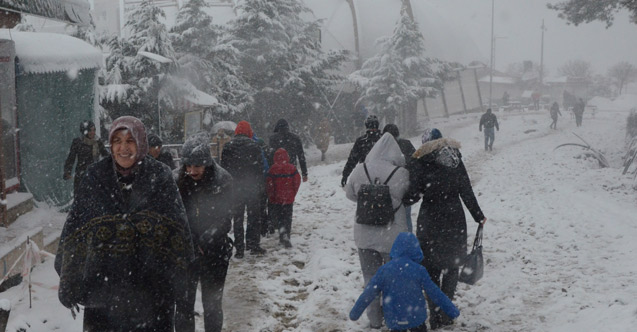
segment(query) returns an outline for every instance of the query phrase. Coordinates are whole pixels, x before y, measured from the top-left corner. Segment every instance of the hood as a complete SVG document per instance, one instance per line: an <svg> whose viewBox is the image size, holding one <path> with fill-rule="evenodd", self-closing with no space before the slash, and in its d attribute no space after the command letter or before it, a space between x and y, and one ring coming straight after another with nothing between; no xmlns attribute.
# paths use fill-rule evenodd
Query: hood
<svg viewBox="0 0 637 332"><path fill-rule="evenodd" d="M181 150L182 164L192 166L192 165L199 166L208 166L212 164L212 158L209 145L211 140L209 136L206 132L198 132L198 133L191 135L184 143Z"/></svg>
<svg viewBox="0 0 637 332"><path fill-rule="evenodd" d="M426 142L420 146L417 150L412 156L413 158L417 159L441 149L447 147L453 148L458 150L462 147L458 141L448 138L439 138Z"/></svg>
<svg viewBox="0 0 637 332"><path fill-rule="evenodd" d="M146 134L144 125L143 125L142 121L135 117L129 116L122 116L113 121L109 133L109 144L112 144L112 140L115 132L123 129L128 130L131 134L137 145L137 150L136 161L138 162L144 159L144 157L149 153L149 147Z"/></svg>
<svg viewBox="0 0 637 332"><path fill-rule="evenodd" d="M274 129L274 133L278 133L279 132L284 133L289 132L289 126L288 122L284 119L280 119L276 124Z"/></svg>
<svg viewBox="0 0 637 332"><path fill-rule="evenodd" d="M395 166L405 166L405 159L395 138L389 133L385 133L374 145L366 157L364 162L370 162L377 161L381 160L389 162Z"/></svg>
<svg viewBox="0 0 637 332"><path fill-rule="evenodd" d="M284 148L281 148L277 149L274 155L274 162L277 164L285 164L289 163L290 158L287 152Z"/></svg>
<svg viewBox="0 0 637 332"><path fill-rule="evenodd" d="M391 260L392 259L403 257L407 258L417 263L419 263L423 260L424 256L418 240L414 234L406 232L401 232L397 237L393 244L390 253Z"/></svg>
<svg viewBox="0 0 637 332"><path fill-rule="evenodd" d="M236 129L235 130L235 135L243 135L249 137L247 138L252 138L253 136L254 135L250 125L247 121L240 121L237 125Z"/></svg>

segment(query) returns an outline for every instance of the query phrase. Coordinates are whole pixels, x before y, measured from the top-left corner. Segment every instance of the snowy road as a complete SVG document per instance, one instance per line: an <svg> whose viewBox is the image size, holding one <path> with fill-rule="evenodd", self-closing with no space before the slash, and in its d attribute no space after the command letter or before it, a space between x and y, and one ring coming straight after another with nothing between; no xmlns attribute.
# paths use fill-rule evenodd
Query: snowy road
<svg viewBox="0 0 637 332"><path fill-rule="evenodd" d="M637 243L637 192L632 189L632 177L620 175L626 113L598 112L594 118L584 117L584 127L578 128L566 117L561 118L556 131L550 130L548 114L541 113L498 113L501 129L496 135L495 151L488 153L482 150L482 135L477 130L477 114L432 120L445 136L458 139L463 145L462 151L479 202L489 220L485 226L484 245L486 264L484 278L475 286L460 285L456 299L461 315L454 326L447 327L443 331L633 331L637 323L637 266L635 262ZM310 181L302 184L295 206L291 249L280 248L277 237L264 238L262 243L269 253L259 258L248 255L242 260L232 259L224 298L225 318L224 331L243 332L322 331L368 331L365 314L357 323L346 319L352 305L362 290L362 277L353 238L354 202L347 200L339 184L347 146L337 146L328 152L328 163L317 163L309 169ZM14 303L8 331L23 327L27 331L80 331L80 320L73 320L56 299L55 287L56 277L49 260L36 268L33 277L42 286L35 286L34 309L29 309L25 288L16 287L2 294ZM578 147L566 147L553 151L558 144L579 141L571 132L575 132L604 153L613 167L602 170L594 160L583 158ZM469 222L469 239L473 236L477 224ZM198 321L197 331L203 331L202 321ZM412 211L415 220L418 209L417 205Z"/></svg>

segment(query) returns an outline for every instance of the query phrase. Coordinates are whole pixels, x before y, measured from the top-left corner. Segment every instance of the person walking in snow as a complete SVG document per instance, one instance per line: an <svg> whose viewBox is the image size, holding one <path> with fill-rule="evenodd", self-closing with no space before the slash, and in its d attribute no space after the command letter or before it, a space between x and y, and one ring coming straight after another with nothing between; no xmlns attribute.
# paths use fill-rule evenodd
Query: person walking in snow
<svg viewBox="0 0 637 332"><path fill-rule="evenodd" d="M221 160L221 166L231 174L234 180L233 186L235 205L233 209L233 221L234 243L236 251L235 257L244 258L244 250L248 249L253 255L263 255L266 251L260 245L261 194L264 189L263 157L261 148L252 138L254 133L248 121L241 121L237 125L233 139L224 145ZM243 220L247 209L247 226L244 233Z"/></svg>
<svg viewBox="0 0 637 332"><path fill-rule="evenodd" d="M495 132L494 128L499 131L499 126L496 115L492 113L491 107L486 112L486 113L482 115L479 124L479 131L482 131L483 126L484 127L485 147L485 151L492 151L492 147L494 142Z"/></svg>
<svg viewBox="0 0 637 332"><path fill-rule="evenodd" d="M383 134L390 133L396 140L405 159L405 165L409 164L412 155L416 150L410 140L400 138L400 133L398 127L394 124L387 124L383 129ZM409 233L413 231L413 224L411 214L411 206L405 206L406 218Z"/></svg>
<svg viewBox="0 0 637 332"><path fill-rule="evenodd" d="M87 120L80 123L80 130L81 136L73 139L69 152L64 165L64 170L63 179L67 180L71 178L72 169L75 163L74 190L74 194L76 196L81 179L89 165L97 161L102 157L108 156L108 153L100 139L96 137L96 129L93 122Z"/></svg>
<svg viewBox="0 0 637 332"><path fill-rule="evenodd" d="M359 319L365 308L371 304L373 300L382 295L383 301L382 308L386 325L393 331L427 332L426 324L427 314L425 294L431 302L442 309L447 316L453 319L459 316L459 311L450 300L431 279L425 267L419 264L423 260L424 256L416 236L411 233L400 233L394 242L390 252L391 260L379 268L368 284L356 302L349 315L350 319L355 321Z"/></svg>
<svg viewBox="0 0 637 332"><path fill-rule="evenodd" d="M369 178L374 179L378 178L383 183L387 178L394 213L392 222L384 226L378 226L354 223L354 238L358 253L365 285L366 287L374 275L381 266L389 261L391 247L399 233L408 231L405 214L405 208L401 202L409 184L409 172L404 168L405 164L404 158L396 141L391 134L386 133L379 139L366 156L365 162L357 165L352 172L345 188L347 198L356 202L362 186L370 183ZM376 299L368 305L367 314L372 328L381 328L383 319L380 299Z"/></svg>
<svg viewBox="0 0 637 332"><path fill-rule="evenodd" d="M561 112L560 112L558 103L556 102L554 102L551 107L550 109L550 113L552 120L552 122L549 128L556 129L557 119L558 121L558 115L561 116L562 116Z"/></svg>
<svg viewBox="0 0 637 332"><path fill-rule="evenodd" d="M579 127L582 125L582 121L583 115L585 108L585 102L581 99L583 98L579 98L578 102L574 105L573 111L575 118L576 122L576 126Z"/></svg>
<svg viewBox="0 0 637 332"><path fill-rule="evenodd" d="M413 204L422 197L422 201L418 217L416 234L421 245L422 251L426 253L423 263L435 284L439 286L449 299L453 301L459 277L459 267L467 252L467 229L464 211L462 205L463 201L476 223L485 223L486 219L474 195L468 175L461 157L459 142L449 138L443 138L439 129L426 129L422 139L423 144L416 151L411 162L408 166L410 187L405 200L405 204ZM448 316L437 310L435 305L430 302L430 326L434 329L451 323Z"/></svg>
<svg viewBox="0 0 637 332"><path fill-rule="evenodd" d="M182 165L177 174L177 185L185 207L192 236L195 259L189 266L186 293L177 300L175 320L175 332L195 332L194 314L197 285L201 281L201 294L205 332L221 332L223 323L222 301L225 282L233 246L232 241L228 236L231 226L232 197L231 193L232 177L229 173L213 161L209 147L210 137L202 132L188 138L182 148Z"/></svg>
<svg viewBox="0 0 637 332"><path fill-rule="evenodd" d="M290 157L290 163L296 167L296 162L298 161L300 168L303 182L308 181L308 172L302 142L298 135L290 132L289 125L286 119L281 119L277 121L274 130L274 134L270 136L268 145L271 148L272 154L280 148L284 148L288 153Z"/></svg>
<svg viewBox="0 0 637 332"><path fill-rule="evenodd" d="M280 147L274 154L274 164L267 173L266 188L269 201L270 213L270 217L274 227L278 228L280 243L286 248L291 248L291 244L290 239L294 200L299 188L301 182L301 178L295 166L289 162L289 157L287 151Z"/></svg>
<svg viewBox="0 0 637 332"><path fill-rule="evenodd" d="M367 155L374 145L381 137L381 133L379 130L379 119L374 115L369 115L365 121L366 133L362 136L358 137L355 142L343 170L341 184L344 188L346 186L347 180L353 170L359 163L363 163L365 160Z"/></svg>
<svg viewBox="0 0 637 332"><path fill-rule="evenodd" d="M193 258L193 249L184 207L175 182L168 168L148 155L148 144L144 126L139 119L129 116L124 116L115 120L110 128L109 137L112 155L88 167L62 230L54 267L60 277L58 294L60 302L74 312L80 304L84 306L84 331L138 331L171 332L173 327L174 310L176 298L185 292L184 281L187 276L187 267Z"/></svg>
<svg viewBox="0 0 637 332"><path fill-rule="evenodd" d="M163 142L160 137L154 134L150 134L148 137L149 147L149 155L150 155L157 160L165 164L173 171L176 167L173 157L170 152L166 150L162 150Z"/></svg>

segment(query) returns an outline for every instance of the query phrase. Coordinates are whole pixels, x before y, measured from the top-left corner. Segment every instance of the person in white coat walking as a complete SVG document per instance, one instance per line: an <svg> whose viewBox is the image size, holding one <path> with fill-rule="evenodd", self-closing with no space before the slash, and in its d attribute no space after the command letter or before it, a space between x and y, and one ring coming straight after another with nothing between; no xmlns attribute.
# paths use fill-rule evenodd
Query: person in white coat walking
<svg viewBox="0 0 637 332"><path fill-rule="evenodd" d="M365 286L369 282L379 268L390 260L389 255L392 245L399 233L408 231L408 227L406 222L405 209L402 203L402 199L409 186L409 174L405 167L405 159L401 152L400 147L390 133L385 133L374 146L366 157L364 164L358 164L351 174L345 188L347 198L356 202L361 185L369 183L364 167L366 165L370 178L387 179L397 166L401 167L393 175L387 183L388 184L394 210L394 220L387 225L381 226L364 225L356 223L354 227L354 239L358 250ZM382 327L383 316L380 299L378 298L367 307L367 316L370 321L370 328L378 329Z"/></svg>

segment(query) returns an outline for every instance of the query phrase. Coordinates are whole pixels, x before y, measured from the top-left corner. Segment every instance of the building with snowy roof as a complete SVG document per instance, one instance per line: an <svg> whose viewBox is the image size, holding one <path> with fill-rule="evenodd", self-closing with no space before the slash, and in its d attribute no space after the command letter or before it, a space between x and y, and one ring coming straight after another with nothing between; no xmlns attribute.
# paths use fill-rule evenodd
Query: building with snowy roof
<svg viewBox="0 0 637 332"><path fill-rule="evenodd" d="M72 140L80 135L79 125L82 120L94 120L99 127L95 113L97 103L96 96L97 71L103 64L103 57L100 50L81 40L67 35L48 33L22 32L4 29L0 29L0 70L3 83L0 93L1 100L5 155L4 167L8 189L19 187L30 192L36 200L50 203L54 205L64 205L72 199L72 181L62 180L63 166Z"/></svg>

